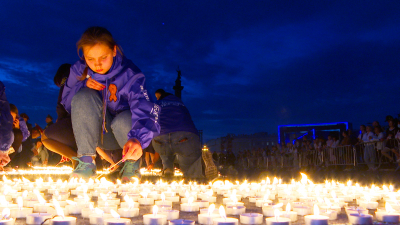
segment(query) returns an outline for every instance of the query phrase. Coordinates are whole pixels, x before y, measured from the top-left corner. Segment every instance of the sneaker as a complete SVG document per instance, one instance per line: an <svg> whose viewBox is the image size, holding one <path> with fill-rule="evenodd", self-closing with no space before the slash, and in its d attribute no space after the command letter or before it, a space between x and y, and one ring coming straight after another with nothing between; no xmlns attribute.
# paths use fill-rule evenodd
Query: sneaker
<svg viewBox="0 0 400 225"><path fill-rule="evenodd" d="M202 151L202 156L205 166L205 167L204 171L206 178L211 180L217 178L218 176L218 170L213 161L211 152L209 151Z"/></svg>
<svg viewBox="0 0 400 225"><path fill-rule="evenodd" d="M91 156L84 156L80 158L76 157L73 157L72 159L77 161L78 163L78 164L75 169L71 174L71 178L79 178L88 179L96 174L96 165L93 163L87 162L91 160ZM85 157L90 157L90 159L89 159Z"/></svg>
<svg viewBox="0 0 400 225"><path fill-rule="evenodd" d="M121 181L124 182L128 182L133 181L132 177L136 177L140 182L141 177L140 170L139 165L140 167L140 161L128 160L126 161L125 161L124 165L120 171L121 177Z"/></svg>

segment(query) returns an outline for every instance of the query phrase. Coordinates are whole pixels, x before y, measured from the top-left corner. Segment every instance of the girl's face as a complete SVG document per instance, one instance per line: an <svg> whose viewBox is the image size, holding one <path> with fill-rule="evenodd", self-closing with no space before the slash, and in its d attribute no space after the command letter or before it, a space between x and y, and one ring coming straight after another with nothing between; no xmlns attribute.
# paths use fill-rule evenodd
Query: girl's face
<svg viewBox="0 0 400 225"><path fill-rule="evenodd" d="M116 55L116 46L114 46L114 49L110 49L107 45L100 43L93 46L84 46L83 49L85 60L90 69L99 74L105 74L108 72L111 67L113 63L113 59Z"/></svg>

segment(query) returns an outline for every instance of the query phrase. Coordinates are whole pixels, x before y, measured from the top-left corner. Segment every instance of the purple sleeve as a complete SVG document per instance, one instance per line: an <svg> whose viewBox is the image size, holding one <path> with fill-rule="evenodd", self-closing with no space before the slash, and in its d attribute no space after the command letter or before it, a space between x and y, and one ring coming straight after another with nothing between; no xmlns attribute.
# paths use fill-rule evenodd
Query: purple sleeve
<svg viewBox="0 0 400 225"><path fill-rule="evenodd" d="M82 75L82 74L85 67L84 63L81 61L77 61L70 69L70 74L65 84L64 89L62 95L61 103L64 107L67 112L71 114L71 102L73 97L81 88L85 87L86 80L81 81L77 79Z"/></svg>
<svg viewBox="0 0 400 225"><path fill-rule="evenodd" d="M0 150L3 151L7 151L10 147L14 140L14 135L12 130L13 128L13 120L10 111L10 107L6 97L4 84L0 81Z"/></svg>
<svg viewBox="0 0 400 225"><path fill-rule="evenodd" d="M133 76L127 83L123 88L125 93L126 93L132 115L132 128L128 135L128 140L133 138L137 139L140 143L143 149L149 146L151 141L156 134L160 132L160 126L158 122L160 107L152 102L150 100L146 89L145 88L145 78L143 74L140 73Z"/></svg>
<svg viewBox="0 0 400 225"><path fill-rule="evenodd" d="M22 142L26 141L26 140L30 135L30 133L26 124L25 120L21 117L19 119L19 126L23 136Z"/></svg>

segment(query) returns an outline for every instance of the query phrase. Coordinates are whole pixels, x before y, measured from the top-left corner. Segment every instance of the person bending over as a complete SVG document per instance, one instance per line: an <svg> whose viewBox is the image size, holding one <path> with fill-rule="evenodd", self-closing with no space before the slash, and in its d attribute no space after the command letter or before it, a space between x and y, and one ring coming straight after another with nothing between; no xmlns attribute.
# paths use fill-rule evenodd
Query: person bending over
<svg viewBox="0 0 400 225"><path fill-rule="evenodd" d="M81 60L77 61L70 69L70 75L65 85L62 96L62 103L67 111L71 113L73 131L78 149L78 158L75 158L79 163L71 175L73 177L79 177L88 178L94 175L95 165L96 147L107 150L123 149L123 160L126 160L121 171L123 181L129 181L132 176L140 177L139 165L142 154L142 148L146 148L154 136L160 129L158 122L159 107L150 100L145 85L145 76L133 62L126 58L108 30L101 27L91 27L86 30L77 44L78 54L81 50L83 55Z"/></svg>

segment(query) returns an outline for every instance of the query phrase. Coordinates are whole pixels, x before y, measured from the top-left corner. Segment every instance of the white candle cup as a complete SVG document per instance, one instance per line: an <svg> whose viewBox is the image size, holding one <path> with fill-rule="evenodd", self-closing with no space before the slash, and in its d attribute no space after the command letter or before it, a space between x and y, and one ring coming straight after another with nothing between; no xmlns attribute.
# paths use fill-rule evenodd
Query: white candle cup
<svg viewBox="0 0 400 225"><path fill-rule="evenodd" d="M127 225L131 224L131 220L126 218L107 218L109 219L105 219L104 222L105 225Z"/></svg>
<svg viewBox="0 0 400 225"><path fill-rule="evenodd" d="M75 217L62 217L58 216L50 220L50 224L53 225L76 225L76 221L78 219Z"/></svg>
<svg viewBox="0 0 400 225"><path fill-rule="evenodd" d="M117 208L119 208L115 205L111 206L99 207L97 207L106 213L110 213L111 209L115 211L117 211Z"/></svg>
<svg viewBox="0 0 400 225"><path fill-rule="evenodd" d="M85 218L89 218L89 214L90 215L94 213L94 210L89 208L83 208L81 212L82 217Z"/></svg>
<svg viewBox="0 0 400 225"><path fill-rule="evenodd" d="M140 197L141 197L140 194L128 194L128 195L132 201L133 201L137 202Z"/></svg>
<svg viewBox="0 0 400 225"><path fill-rule="evenodd" d="M154 205L154 199L152 198L139 198L138 201L140 205Z"/></svg>
<svg viewBox="0 0 400 225"><path fill-rule="evenodd" d="M262 224L263 222L263 215L258 213L244 213L240 215L240 223L243 224Z"/></svg>
<svg viewBox="0 0 400 225"><path fill-rule="evenodd" d="M103 205L107 204L112 205L119 205L120 203L120 199L108 199L110 200L102 201L104 200L99 200L98 203L98 205Z"/></svg>
<svg viewBox="0 0 400 225"><path fill-rule="evenodd" d="M271 205L264 205L262 208L263 215L267 217L271 217L275 216L275 211L277 208L280 212L282 210L281 207L274 207Z"/></svg>
<svg viewBox="0 0 400 225"><path fill-rule="evenodd" d="M209 208L200 208L200 214L208 214L209 212ZM219 209L217 208L215 208L211 214L218 214L219 216Z"/></svg>
<svg viewBox="0 0 400 225"><path fill-rule="evenodd" d="M297 212L291 211L289 212L280 212L283 213L279 216L287 218L291 220L291 222L296 222L297 220L298 215Z"/></svg>
<svg viewBox="0 0 400 225"><path fill-rule="evenodd" d="M304 217L305 223L305 225L328 225L328 223L329 217L320 215L308 215Z"/></svg>
<svg viewBox="0 0 400 225"><path fill-rule="evenodd" d="M118 213L121 217L130 218L134 217L139 216L139 208L119 208L118 211Z"/></svg>
<svg viewBox="0 0 400 225"><path fill-rule="evenodd" d="M231 217L227 218L217 218L213 219L213 224L216 225L237 225L239 224L239 220L235 218L230 218Z"/></svg>
<svg viewBox="0 0 400 225"><path fill-rule="evenodd" d="M146 225L166 225L167 223L167 216L159 213L160 214L147 214L143 215L143 224Z"/></svg>
<svg viewBox="0 0 400 225"><path fill-rule="evenodd" d="M26 223L29 225L38 225L42 224L44 220L51 218L51 214L47 213L31 213L33 214L28 214L26 218ZM46 221L45 224L50 224L50 221Z"/></svg>
<svg viewBox="0 0 400 225"><path fill-rule="evenodd" d="M167 205L172 206L172 201L167 200L163 201L161 200L157 200L159 201L155 201L155 205L159 206L162 205Z"/></svg>
<svg viewBox="0 0 400 225"><path fill-rule="evenodd" d="M387 223L399 223L400 219L400 214L398 213L383 213L382 218L382 222Z"/></svg>
<svg viewBox="0 0 400 225"><path fill-rule="evenodd" d="M244 206L227 206L226 209L226 214L229 215L240 215L244 213L245 213L246 209L246 207Z"/></svg>
<svg viewBox="0 0 400 225"><path fill-rule="evenodd" d="M100 225L104 224L104 220L109 218L113 218L111 214L107 213L103 213L105 214L93 214L89 215L89 223L92 225Z"/></svg>
<svg viewBox="0 0 400 225"><path fill-rule="evenodd" d="M211 203L215 203L217 198L216 196L211 196L205 195L207 196L204 196L200 199L207 201Z"/></svg>
<svg viewBox="0 0 400 225"><path fill-rule="evenodd" d="M250 197L249 200L250 203L256 203L257 200L263 200L263 197L257 196L255 197Z"/></svg>
<svg viewBox="0 0 400 225"><path fill-rule="evenodd" d="M294 208L293 206L293 210L295 213L296 211L298 215L303 216L311 214L311 207L307 206L295 206Z"/></svg>
<svg viewBox="0 0 400 225"><path fill-rule="evenodd" d="M225 205L230 202L232 202L234 201L230 198L223 198L223 204Z"/></svg>
<svg viewBox="0 0 400 225"><path fill-rule="evenodd" d="M336 220L337 218L337 211L333 210L324 210L326 211L321 211L321 215L329 217L329 220Z"/></svg>
<svg viewBox="0 0 400 225"><path fill-rule="evenodd" d="M128 202L121 202L121 203L120 207L123 208L129 208L130 206ZM137 202L132 202L131 205L132 203L132 208L139 208L139 203Z"/></svg>
<svg viewBox="0 0 400 225"><path fill-rule="evenodd" d="M212 225L213 223L213 219L216 218L220 218L220 215L218 214L211 214L206 213L202 214L198 214L198 222L199 224Z"/></svg>
<svg viewBox="0 0 400 225"><path fill-rule="evenodd" d="M179 202L180 201L180 197L178 196L166 196L165 199L169 201L175 202Z"/></svg>
<svg viewBox="0 0 400 225"><path fill-rule="evenodd" d="M200 208L205 208L209 207L209 202L205 200L197 200L195 201L194 202L194 203L199 205Z"/></svg>
<svg viewBox="0 0 400 225"><path fill-rule="evenodd" d="M168 225L169 224L170 225L194 225L195 223L195 221L190 220L178 219L177 220L173 220L169 221Z"/></svg>
<svg viewBox="0 0 400 225"><path fill-rule="evenodd" d="M45 204L39 203L35 203L37 204L34 204L33 208L33 212L36 213L47 213L47 209L50 205L51 206L53 205L49 203L43 203Z"/></svg>
<svg viewBox="0 0 400 225"><path fill-rule="evenodd" d="M4 219L0 220L0 225L14 225L16 219L14 218L10 218L8 219Z"/></svg>
<svg viewBox="0 0 400 225"><path fill-rule="evenodd" d="M13 218L18 218L16 219L24 218L24 219L26 218L28 214L32 214L33 212L33 208L11 208L10 211L10 217Z"/></svg>
<svg viewBox="0 0 400 225"><path fill-rule="evenodd" d="M34 200L23 200L23 205L24 207L33 208L35 204L39 203L38 201Z"/></svg>
<svg viewBox="0 0 400 225"><path fill-rule="evenodd" d="M373 222L373 216L368 214L361 214L355 213L357 214L349 214L349 222L350 224L365 225L371 225Z"/></svg>
<svg viewBox="0 0 400 225"><path fill-rule="evenodd" d="M266 223L266 225L289 225L291 224L291 220L287 218L280 217L276 218L274 217L270 217L265 219Z"/></svg>
<svg viewBox="0 0 400 225"><path fill-rule="evenodd" d="M199 205L195 203L190 203L192 204L187 203L183 203L181 204L180 205L180 211L187 212L194 212L199 211Z"/></svg>
<svg viewBox="0 0 400 225"><path fill-rule="evenodd" d="M174 220L179 219L179 210L175 210L170 209L166 210L160 210L159 214L162 214L166 216L167 220Z"/></svg>

